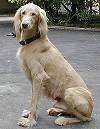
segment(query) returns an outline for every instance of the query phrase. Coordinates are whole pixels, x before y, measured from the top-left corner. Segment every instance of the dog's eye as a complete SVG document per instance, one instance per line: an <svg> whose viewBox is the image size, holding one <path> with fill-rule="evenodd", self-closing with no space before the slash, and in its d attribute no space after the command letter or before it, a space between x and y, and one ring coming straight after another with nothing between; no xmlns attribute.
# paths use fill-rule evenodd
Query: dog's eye
<svg viewBox="0 0 100 129"><path fill-rule="evenodd" d="M22 13L24 16L25 12L25 11L23 11Z"/></svg>
<svg viewBox="0 0 100 129"><path fill-rule="evenodd" d="M34 14L36 13L31 13L32 16L36 15Z"/></svg>

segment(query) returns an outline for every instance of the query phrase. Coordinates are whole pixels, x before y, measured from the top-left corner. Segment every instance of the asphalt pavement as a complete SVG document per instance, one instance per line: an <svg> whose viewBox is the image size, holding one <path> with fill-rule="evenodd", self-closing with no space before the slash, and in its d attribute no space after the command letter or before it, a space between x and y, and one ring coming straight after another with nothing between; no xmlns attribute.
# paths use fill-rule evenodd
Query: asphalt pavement
<svg viewBox="0 0 100 129"><path fill-rule="evenodd" d="M49 100L44 97L41 101L40 106L39 105L40 110L38 122L36 127L30 128L33 129L99 129L100 127L100 32L83 31L61 30L54 30L56 29L49 31L48 35L50 39L53 43L63 54L70 63L75 69L81 75L92 92L94 97L94 108L92 116L92 121L74 125L62 126L58 126L54 124L55 117L48 116L46 110L52 106L54 102L51 101L53 100ZM16 40L15 38L5 36L7 35L7 34L13 31L12 24L1 24L0 27L0 129L21 129L16 123L18 118L19 118L21 113L24 109L28 109L29 105L30 105L31 93L31 85L25 77L23 72L21 71L20 70L17 59L16 58L16 54L17 50L20 45L19 44Z"/></svg>

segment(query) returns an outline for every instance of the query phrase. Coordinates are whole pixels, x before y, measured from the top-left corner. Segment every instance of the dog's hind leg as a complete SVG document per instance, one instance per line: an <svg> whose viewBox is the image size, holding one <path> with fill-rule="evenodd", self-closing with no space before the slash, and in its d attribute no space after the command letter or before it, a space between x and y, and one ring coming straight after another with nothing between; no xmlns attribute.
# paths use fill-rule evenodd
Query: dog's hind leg
<svg viewBox="0 0 100 129"><path fill-rule="evenodd" d="M55 120L55 123L59 125L66 125L71 124L78 123L82 121L89 121L91 119L91 115L93 107L93 102L91 94L88 90L83 88L84 87L79 87L75 88L72 88L66 89L65 93L64 97L65 95L64 99L65 101L70 114L74 115L74 117L68 118L64 117L60 117Z"/></svg>
<svg viewBox="0 0 100 129"><path fill-rule="evenodd" d="M53 116L57 116L61 114L68 114L67 108L65 104L66 103L62 101L60 102L56 102L53 107L53 108L48 109L47 111L48 115Z"/></svg>

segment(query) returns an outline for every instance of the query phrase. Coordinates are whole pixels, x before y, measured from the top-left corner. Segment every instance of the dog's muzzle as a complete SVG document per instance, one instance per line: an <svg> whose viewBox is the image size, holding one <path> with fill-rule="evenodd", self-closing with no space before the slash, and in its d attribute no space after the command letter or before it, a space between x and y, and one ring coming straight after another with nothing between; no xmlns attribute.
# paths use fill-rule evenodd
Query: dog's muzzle
<svg viewBox="0 0 100 129"><path fill-rule="evenodd" d="M28 24L27 23L23 23L22 26L25 30L26 29L28 28Z"/></svg>
<svg viewBox="0 0 100 129"><path fill-rule="evenodd" d="M29 17L25 17L24 19L23 17L22 24L21 25L22 29L31 29L33 25L32 19Z"/></svg>

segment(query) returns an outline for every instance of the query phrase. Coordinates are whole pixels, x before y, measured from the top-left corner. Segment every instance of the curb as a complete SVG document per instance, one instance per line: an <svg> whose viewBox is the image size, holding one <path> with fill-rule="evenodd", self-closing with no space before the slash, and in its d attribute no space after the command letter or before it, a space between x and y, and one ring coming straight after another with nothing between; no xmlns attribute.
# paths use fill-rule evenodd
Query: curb
<svg viewBox="0 0 100 129"><path fill-rule="evenodd" d="M8 17L4 16L3 18L1 15L0 20L0 24L14 23L13 22L13 17Z"/></svg>
<svg viewBox="0 0 100 129"><path fill-rule="evenodd" d="M12 23L13 21L13 17L9 17L3 16L5 17L1 16L0 17L0 23Z"/></svg>
<svg viewBox="0 0 100 129"><path fill-rule="evenodd" d="M100 32L100 29L96 28L81 28L75 27L71 27L57 26L49 26L48 28L51 30L63 30L76 31L87 31L96 32Z"/></svg>
<svg viewBox="0 0 100 129"><path fill-rule="evenodd" d="M48 28L51 30L62 30L75 31L87 31L96 32L100 32L100 29L96 28L84 28L72 27L58 26L49 26ZM13 22L13 17L4 16L0 16L0 24L12 24Z"/></svg>

